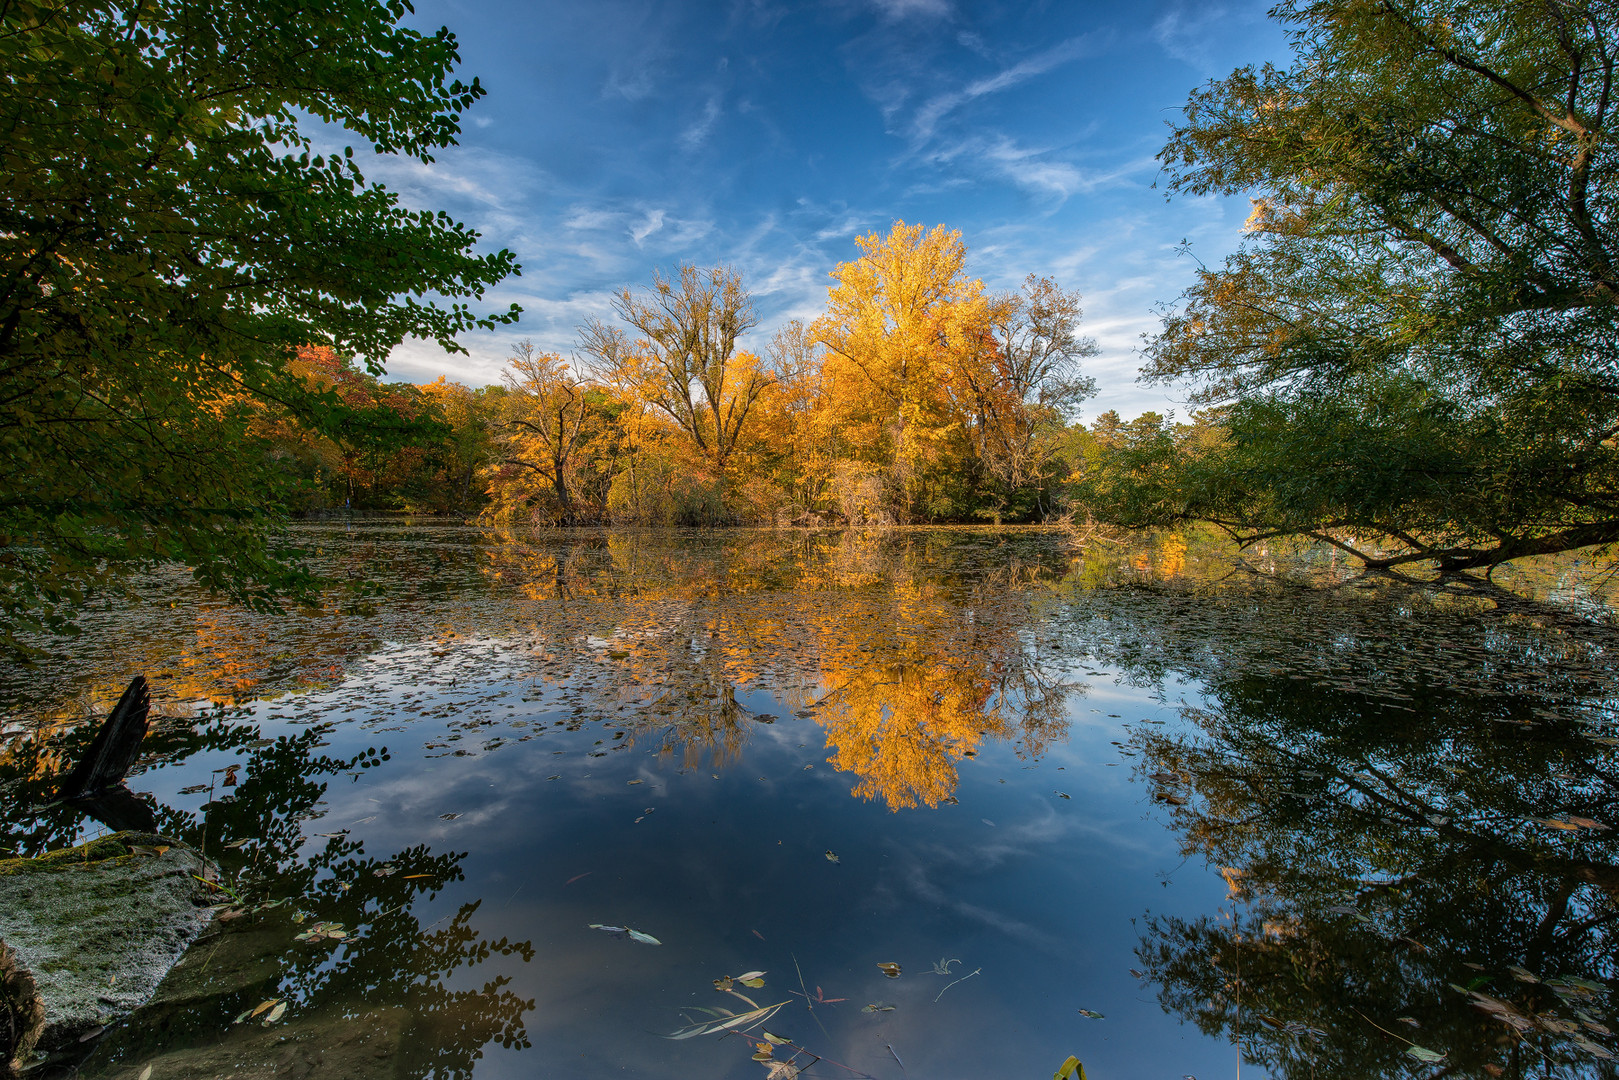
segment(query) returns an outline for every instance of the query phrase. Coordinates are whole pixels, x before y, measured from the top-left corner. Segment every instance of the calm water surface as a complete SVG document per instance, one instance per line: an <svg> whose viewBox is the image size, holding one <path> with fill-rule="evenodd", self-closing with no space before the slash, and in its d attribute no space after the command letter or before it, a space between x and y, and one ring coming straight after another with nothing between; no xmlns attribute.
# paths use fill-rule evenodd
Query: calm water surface
<svg viewBox="0 0 1619 1080"><path fill-rule="evenodd" d="M130 675L149 675L161 714L131 788L150 798L162 829L216 855L232 890L221 934L196 946L154 1003L91 1049L81 1076L149 1076L678 1077L823 1077L1044 1077L1074 1053L1092 1078L1233 1076L1264 1076L1614 1076L1614 927L1619 921L1619 722L1606 577L1576 561L1443 588L1345 571L1313 553L1239 560L1211 544L1172 536L1078 554L1047 532L523 534L394 522L300 526L295 535L350 586L324 609L276 619L197 598L181 579L153 579L144 607L93 614L82 637L33 670L0 673L0 845L32 853L102 831L98 823L41 803ZM764 1018L747 1039L717 1026L757 1007ZM275 1024L240 1016L266 1000L288 1004ZM764 1030L785 1041L753 1060Z"/></svg>

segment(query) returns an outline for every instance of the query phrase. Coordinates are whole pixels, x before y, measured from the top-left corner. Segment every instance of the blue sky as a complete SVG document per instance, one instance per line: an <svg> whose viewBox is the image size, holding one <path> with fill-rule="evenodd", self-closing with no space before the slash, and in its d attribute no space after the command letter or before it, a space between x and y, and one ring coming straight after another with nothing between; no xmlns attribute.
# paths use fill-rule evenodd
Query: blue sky
<svg viewBox="0 0 1619 1080"><path fill-rule="evenodd" d="M1084 413L1175 408L1175 391L1136 383L1138 337L1156 326L1155 304L1172 300L1190 280L1194 263L1175 249L1184 238L1210 263L1236 245L1247 200L1165 198L1155 154L1190 89L1241 64L1285 60L1286 40L1261 3L967 3L960 0L743 0L731 2L419 0L411 23L428 30L447 24L461 40L462 75L478 75L490 94L465 116L462 143L431 166L378 158L366 170L413 204L448 210L519 256L524 270L493 297L526 309L520 326L464 339L471 356L447 355L431 344L407 342L389 360L390 377L425 381L443 374L473 386L498 380L513 341L523 337L567 355L585 317L605 314L612 291L684 262L734 265L754 294L763 321L748 345L758 350L783 321L818 314L835 264L857 257L855 237L901 220L961 229L973 272L994 289L1014 289L1027 273L1050 275L1085 296L1085 329L1103 348L1088 368L1103 388Z"/></svg>

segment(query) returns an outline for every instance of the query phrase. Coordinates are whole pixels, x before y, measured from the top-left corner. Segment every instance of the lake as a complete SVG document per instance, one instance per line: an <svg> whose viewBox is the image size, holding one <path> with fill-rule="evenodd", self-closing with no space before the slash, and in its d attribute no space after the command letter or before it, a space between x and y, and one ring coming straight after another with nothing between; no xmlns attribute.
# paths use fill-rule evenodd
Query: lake
<svg viewBox="0 0 1619 1080"><path fill-rule="evenodd" d="M196 945L153 1003L88 1048L79 1076L608 1077L1045 1077L1074 1054L1093 1080L1127 1077L1615 1076L1615 927L1619 925L1619 642L1603 563L1568 559L1439 586L1346 568L1327 549L1236 553L1209 537L1168 535L1075 550L1061 531L971 530L503 533L423 521L298 524L292 536L345 585L322 607L277 618L204 598L178 573L143 582L147 604L98 610L35 667L0 672L0 846L31 854L105 831L67 808L41 805L132 675L153 681L155 724L130 787L150 800L163 832L205 849L222 866L221 933Z"/></svg>

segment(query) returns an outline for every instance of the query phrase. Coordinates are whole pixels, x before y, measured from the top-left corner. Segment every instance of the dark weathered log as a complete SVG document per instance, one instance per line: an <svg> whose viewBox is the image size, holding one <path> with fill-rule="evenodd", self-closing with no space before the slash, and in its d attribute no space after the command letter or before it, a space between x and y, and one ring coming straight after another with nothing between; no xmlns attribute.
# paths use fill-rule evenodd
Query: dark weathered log
<svg viewBox="0 0 1619 1080"><path fill-rule="evenodd" d="M32 978L4 943L0 941L0 1077L14 1077L27 1065L45 1025L45 1011Z"/></svg>
<svg viewBox="0 0 1619 1080"><path fill-rule="evenodd" d="M120 784L138 757L141 743L147 733L150 696L146 679L138 674L130 683L79 763L62 783L59 793L60 799L74 799L95 794Z"/></svg>

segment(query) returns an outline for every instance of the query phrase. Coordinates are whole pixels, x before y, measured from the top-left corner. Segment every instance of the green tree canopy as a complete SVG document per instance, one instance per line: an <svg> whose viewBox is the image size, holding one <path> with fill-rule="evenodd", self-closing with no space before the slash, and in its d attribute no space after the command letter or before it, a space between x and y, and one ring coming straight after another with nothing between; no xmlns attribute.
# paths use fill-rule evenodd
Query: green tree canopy
<svg viewBox="0 0 1619 1080"><path fill-rule="evenodd" d="M1176 193L1255 195L1246 244L1217 268L1205 269L1148 348L1147 379L1191 381L1200 403L1223 405L1229 438L1209 453L1182 462L1180 515L1219 521L1246 536L1309 532L1345 542L1376 565L1431 557L1454 569L1619 539L1619 224L1616 220L1616 148L1608 129L1619 65L1619 19L1610 4L1396 0L1308 3L1289 0L1272 11L1292 28L1294 63L1286 70L1244 68L1195 92L1161 156Z"/></svg>
<svg viewBox="0 0 1619 1080"><path fill-rule="evenodd" d="M29 630L70 628L73 610L135 568L164 560L185 560L205 583L262 606L300 588L295 563L272 541L281 483L249 436L252 406L272 405L319 429L341 433L345 409L287 370L296 346L318 344L361 359L374 370L407 335L455 348L460 331L516 321L517 307L480 315L468 303L518 268L511 253L479 254L477 233L442 213L406 208L394 193L362 176L352 148L321 154L306 128L346 132L371 151L428 161L458 135L460 115L484 90L450 79L458 47L447 29L426 36L399 24L410 6L400 0L247 0L223 5L181 0L0 0L0 415L0 646L16 650Z"/></svg>

